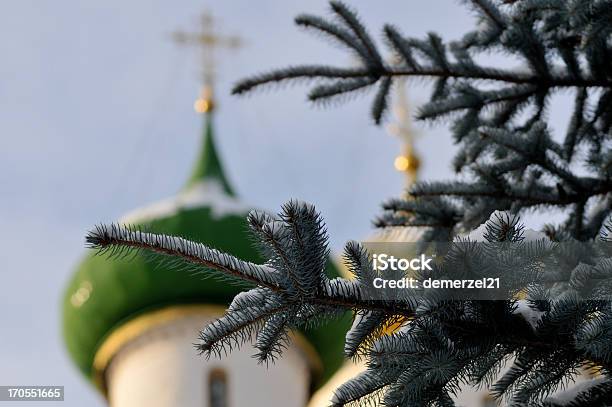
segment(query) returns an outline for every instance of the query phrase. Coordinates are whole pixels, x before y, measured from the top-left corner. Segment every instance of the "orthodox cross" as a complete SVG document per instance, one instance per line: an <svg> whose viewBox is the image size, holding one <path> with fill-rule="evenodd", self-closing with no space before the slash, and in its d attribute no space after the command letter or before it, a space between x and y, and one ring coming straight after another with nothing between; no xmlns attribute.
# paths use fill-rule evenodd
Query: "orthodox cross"
<svg viewBox="0 0 612 407"><path fill-rule="evenodd" d="M240 38L235 36L224 36L215 32L213 16L209 13L205 13L201 16L200 23L201 27L200 31L193 32L177 31L173 33L173 38L176 43L183 45L195 46L199 48L201 53L202 73L202 86L200 95L194 104L194 109L199 113L211 112L214 107L213 98L213 86L215 78L215 50L219 48L235 49L241 46L242 42Z"/></svg>

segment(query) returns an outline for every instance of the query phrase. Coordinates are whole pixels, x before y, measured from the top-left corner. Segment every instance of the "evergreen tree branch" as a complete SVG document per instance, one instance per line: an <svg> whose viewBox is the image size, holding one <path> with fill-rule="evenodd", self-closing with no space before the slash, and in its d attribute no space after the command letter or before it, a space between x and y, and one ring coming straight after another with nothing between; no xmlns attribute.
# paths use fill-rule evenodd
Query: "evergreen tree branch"
<svg viewBox="0 0 612 407"><path fill-rule="evenodd" d="M448 300L443 294L431 291L400 296L372 295L372 281L381 274L373 268L369 254L360 244L348 242L344 258L356 279L351 281L338 278L331 281L323 274L328 253L325 226L319 214L311 205L293 201L286 204L276 218L256 211L248 215L249 225L267 259L265 266L248 263L195 242L180 238L143 232L133 228L114 225L97 227L86 237L89 246L119 257L129 250L147 250L197 265L199 271L216 270L230 277L249 282L256 287L235 297L225 315L205 327L196 348L207 356L221 356L255 339L256 357L261 363L270 363L287 347L289 330L311 326L322 318L350 309L357 313L352 328L347 334L345 351L348 356L368 357L368 370L337 390L333 405L357 404L382 398L387 405L433 405L453 403L450 396L475 377L488 377L500 361L516 356L512 367L492 387L498 397L508 397L520 402L533 402L544 398L579 365L593 363L608 369L612 368L612 360L608 337L612 330L611 295L604 287L612 287L612 262L606 247L592 246L598 260L592 266L579 258L558 263L546 272L557 276L559 264L571 271L570 291L556 299L538 300L542 315L536 323L517 311L517 301L511 297L520 289L538 284L531 266L534 262L548 264L544 258L566 248L540 242L520 244L512 251L500 250L499 243L523 241L522 225L516 216L500 215L491 218L485 225L483 237L491 246L484 250L473 241L457 239L445 252L442 261L429 276L439 278L454 274L468 278L476 270L481 274L491 258L500 258L490 273L512 270L513 279L506 281L507 299L494 301ZM396 206L415 210L420 205L397 201ZM424 207L430 217L444 212ZM390 325L398 331L385 335ZM590 284L591 278L599 278L597 285ZM579 292L584 298L577 302Z"/></svg>
<svg viewBox="0 0 612 407"><path fill-rule="evenodd" d="M304 292L296 296L293 286L287 282L296 283L290 275L294 272L287 272L286 262L270 261L264 265L258 265L240 260L235 257L208 247L200 243L169 235L147 233L135 228L116 225L100 225L88 233L86 240L88 247L95 249L100 253L112 256L123 256L128 251L148 251L196 265L199 272L210 270L217 271L236 281L241 281L268 289L272 292L286 295L297 303L308 303L317 306L341 308L347 310L359 310L383 312L392 315L412 316L413 312L407 303L392 303L364 298L358 286L351 286L350 282L343 279L328 280L319 286L311 286L312 292ZM282 272L269 266L268 264L282 265ZM188 269L191 274L194 269ZM322 268L319 272L324 273Z"/></svg>

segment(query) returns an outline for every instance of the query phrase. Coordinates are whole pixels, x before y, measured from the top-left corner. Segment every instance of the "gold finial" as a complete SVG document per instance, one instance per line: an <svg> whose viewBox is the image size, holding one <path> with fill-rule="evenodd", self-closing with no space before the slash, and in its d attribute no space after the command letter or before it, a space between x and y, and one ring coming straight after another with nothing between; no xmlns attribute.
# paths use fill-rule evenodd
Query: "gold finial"
<svg viewBox="0 0 612 407"><path fill-rule="evenodd" d="M200 95L194 103L194 110L199 113L204 113L212 111L214 107L214 100L213 87L215 76L215 63L214 54L215 48L224 47L224 48L233 49L240 47L242 43L241 38L234 36L222 36L215 33L214 28L214 17L209 13L204 13L201 18L201 30L198 32L190 32L178 31L173 33L173 38L176 43L184 45L194 45L200 48L202 61L202 86Z"/></svg>
<svg viewBox="0 0 612 407"><path fill-rule="evenodd" d="M397 94L396 103L393 108L394 114L396 121L389 126L389 132L399 137L402 143L402 153L394 160L394 165L397 170L406 174L406 186L409 187L417 181L418 172L420 165L420 160L414 148L414 132L410 125L410 114L405 89L405 84L403 79L397 81L396 88Z"/></svg>

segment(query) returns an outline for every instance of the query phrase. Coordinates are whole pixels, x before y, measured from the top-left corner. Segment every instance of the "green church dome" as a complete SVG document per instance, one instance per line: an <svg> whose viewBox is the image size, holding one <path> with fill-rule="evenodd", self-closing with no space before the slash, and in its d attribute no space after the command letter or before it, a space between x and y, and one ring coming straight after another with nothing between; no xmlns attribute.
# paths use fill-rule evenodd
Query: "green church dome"
<svg viewBox="0 0 612 407"><path fill-rule="evenodd" d="M70 356L82 373L90 379L95 378L94 360L97 352L109 335L135 318L170 306L196 304L227 305L240 290L224 282L160 267L141 254L125 260L87 253L69 283L63 299L63 333ZM154 232L176 235L195 240L249 261L258 262L263 261L246 234L246 216L249 209L238 200L224 174L214 144L211 112L205 115L204 141L200 155L187 186L176 196L128 214L119 222L142 226ZM341 323L331 323L305 333L309 343L316 351L323 365L323 372L315 381L316 386L324 383L341 364L344 335L349 323L346 317ZM330 261L327 272L332 277L340 276L337 269Z"/></svg>

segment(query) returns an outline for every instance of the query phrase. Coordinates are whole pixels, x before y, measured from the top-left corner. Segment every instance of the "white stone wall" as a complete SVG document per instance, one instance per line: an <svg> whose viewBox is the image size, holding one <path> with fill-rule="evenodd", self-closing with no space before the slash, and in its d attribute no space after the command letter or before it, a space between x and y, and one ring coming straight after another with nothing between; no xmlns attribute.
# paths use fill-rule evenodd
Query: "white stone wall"
<svg viewBox="0 0 612 407"><path fill-rule="evenodd" d="M179 319L151 328L124 346L111 361L106 373L109 400L111 407L209 407L209 374L212 369L222 369L227 376L228 396L228 407L250 406L255 407L263 406L303 407L308 399L310 370L305 355L296 347L289 348L275 363L267 368L259 364L250 356L256 352L248 344L220 360L199 356L193 346L197 339L199 331L214 315L187 315Z"/></svg>

